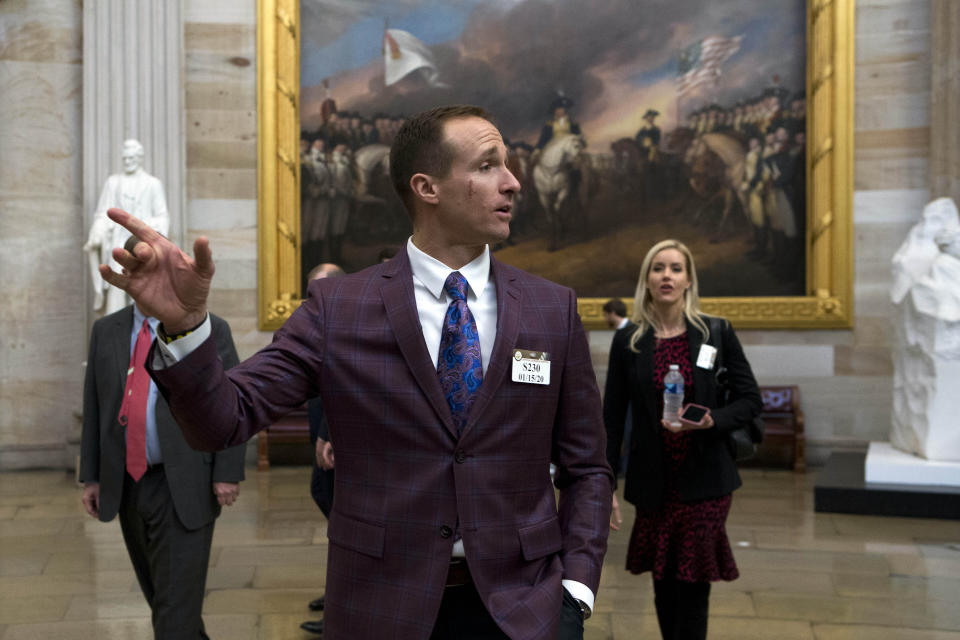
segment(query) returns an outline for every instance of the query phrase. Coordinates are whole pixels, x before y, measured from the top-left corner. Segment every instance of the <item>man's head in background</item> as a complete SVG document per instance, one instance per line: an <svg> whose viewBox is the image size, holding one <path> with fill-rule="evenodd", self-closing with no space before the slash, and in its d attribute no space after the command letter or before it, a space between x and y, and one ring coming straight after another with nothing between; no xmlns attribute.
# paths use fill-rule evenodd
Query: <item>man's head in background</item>
<svg viewBox="0 0 960 640"><path fill-rule="evenodd" d="M627 317L627 311L626 306L623 301L617 298L608 300L602 307L603 316L606 322L611 329L617 329L622 321Z"/></svg>
<svg viewBox="0 0 960 640"><path fill-rule="evenodd" d="M389 261L397 254L397 249L394 247L385 247L378 253L377 264Z"/></svg>
<svg viewBox="0 0 960 640"><path fill-rule="evenodd" d="M346 275L345 271L337 265L332 263L322 263L312 268L308 275L308 281L325 278L334 278Z"/></svg>

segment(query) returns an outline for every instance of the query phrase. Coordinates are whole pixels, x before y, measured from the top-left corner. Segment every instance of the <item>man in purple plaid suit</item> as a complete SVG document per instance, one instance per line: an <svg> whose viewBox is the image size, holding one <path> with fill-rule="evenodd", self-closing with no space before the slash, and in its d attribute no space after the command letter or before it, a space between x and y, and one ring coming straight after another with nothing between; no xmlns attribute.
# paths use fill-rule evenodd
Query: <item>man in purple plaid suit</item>
<svg viewBox="0 0 960 640"><path fill-rule="evenodd" d="M513 197L521 186L506 167L506 151L500 132L481 108L457 106L434 109L409 119L398 133L390 155L392 180L412 217L414 233L395 259L342 278L313 281L305 300L267 347L228 373L221 368L210 334L205 302L214 268L207 239L196 240L193 259L124 211L111 210L110 217L140 238L132 253L116 250L124 274L100 267L105 279L122 288L164 325L147 361L192 447L215 451L244 441L311 396L322 396L336 450L336 498L330 519L325 636L340 639L581 638L598 588L610 514L612 475L607 463L599 394L574 292L494 260L488 247L508 238ZM548 466L556 464L556 501Z"/></svg>

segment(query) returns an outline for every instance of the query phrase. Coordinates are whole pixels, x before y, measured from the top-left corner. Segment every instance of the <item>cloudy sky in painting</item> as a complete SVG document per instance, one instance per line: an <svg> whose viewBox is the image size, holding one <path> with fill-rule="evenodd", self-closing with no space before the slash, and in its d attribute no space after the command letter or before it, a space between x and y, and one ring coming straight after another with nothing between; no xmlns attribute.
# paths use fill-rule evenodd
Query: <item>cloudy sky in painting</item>
<svg viewBox="0 0 960 640"><path fill-rule="evenodd" d="M580 0L301 0L301 81L305 122L313 104L324 95L318 86L326 78L339 108L362 112L412 113L437 104L461 102L480 104L496 114L507 137L533 142L547 114L547 107L559 90L576 102L573 111L589 140L601 145L623 135L633 136L647 107L662 111L661 127L672 128L678 109L683 113L709 102L729 103L758 94L775 81L792 91L804 88L805 0ZM678 53L706 36L743 36L742 49L724 65L720 84L678 101L674 90ZM413 78L385 88L381 44L385 24L410 32L431 48L446 88L431 88Z"/></svg>

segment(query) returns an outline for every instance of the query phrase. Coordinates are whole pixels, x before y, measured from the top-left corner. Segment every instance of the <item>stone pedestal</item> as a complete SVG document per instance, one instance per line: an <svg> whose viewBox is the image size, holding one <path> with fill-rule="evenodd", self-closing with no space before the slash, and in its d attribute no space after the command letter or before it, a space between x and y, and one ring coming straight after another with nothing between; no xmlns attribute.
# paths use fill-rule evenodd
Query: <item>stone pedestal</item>
<svg viewBox="0 0 960 640"><path fill-rule="evenodd" d="M960 462L950 462L927 460L908 453L885 442L870 442L865 463L865 482L870 483L880 483L890 485L916 485L960 487Z"/></svg>
<svg viewBox="0 0 960 640"><path fill-rule="evenodd" d="M881 482L869 482L865 481L866 453L856 451L834 451L827 464L817 475L814 490L814 508L816 512L825 512L904 517L937 518L960 520L960 487L945 485L931 485Z"/></svg>

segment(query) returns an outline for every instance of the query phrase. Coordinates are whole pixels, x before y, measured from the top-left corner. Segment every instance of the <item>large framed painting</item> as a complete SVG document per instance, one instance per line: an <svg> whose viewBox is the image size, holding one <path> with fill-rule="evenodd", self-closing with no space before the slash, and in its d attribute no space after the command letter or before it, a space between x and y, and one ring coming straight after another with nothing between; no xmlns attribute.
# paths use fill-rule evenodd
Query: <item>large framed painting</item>
<svg viewBox="0 0 960 640"><path fill-rule="evenodd" d="M853 0L603 0L585 5L578 0L356 0L258 0L259 237L260 325L276 329L299 303L310 267L331 261L352 272L375 263L384 250L401 249L412 227L388 179L389 145L406 116L438 104L465 103L481 105L494 115L509 147L509 165L523 186L514 205L511 238L494 249L498 259L576 289L585 325L602 327L601 305L610 297L632 298L643 255L657 241L671 236L688 244L696 257L705 309L728 317L740 328L838 328L852 325L852 220Z"/></svg>

